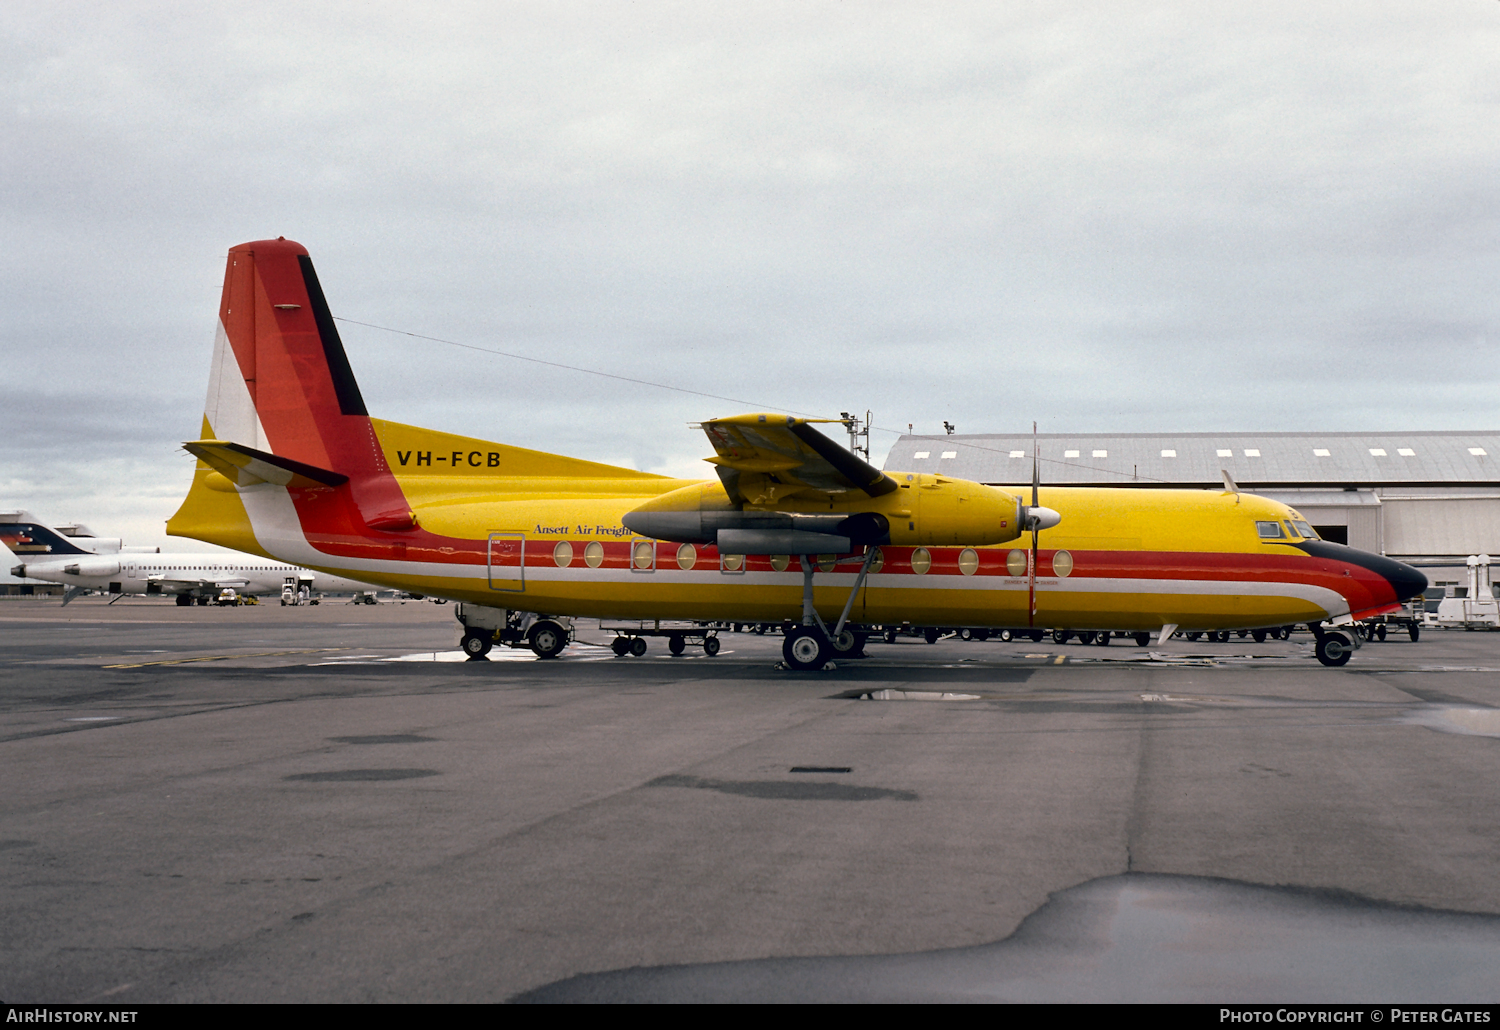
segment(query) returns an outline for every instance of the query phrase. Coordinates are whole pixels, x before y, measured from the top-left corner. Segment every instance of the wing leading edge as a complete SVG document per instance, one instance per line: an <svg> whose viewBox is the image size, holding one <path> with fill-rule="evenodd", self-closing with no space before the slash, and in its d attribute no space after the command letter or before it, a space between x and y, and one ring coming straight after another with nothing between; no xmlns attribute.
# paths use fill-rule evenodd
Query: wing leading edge
<svg viewBox="0 0 1500 1030"><path fill-rule="evenodd" d="M858 491L872 498L894 492L899 486L894 480L819 432L810 423L834 420L812 420L773 414L749 414L705 421L701 425L716 453L710 458L732 502L753 507L771 506L789 496L832 497Z"/></svg>

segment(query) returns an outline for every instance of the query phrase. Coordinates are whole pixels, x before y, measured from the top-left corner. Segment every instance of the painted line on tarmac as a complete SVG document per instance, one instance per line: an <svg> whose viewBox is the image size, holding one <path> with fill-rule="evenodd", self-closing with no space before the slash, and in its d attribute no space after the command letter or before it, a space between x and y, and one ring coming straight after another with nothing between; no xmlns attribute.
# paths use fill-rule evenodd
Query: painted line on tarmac
<svg viewBox="0 0 1500 1030"><path fill-rule="evenodd" d="M106 665L101 667L107 669L123 669L182 664L198 662L239 659L243 658L311 654L345 650L345 648L320 648L272 652L205 656L134 663Z"/></svg>

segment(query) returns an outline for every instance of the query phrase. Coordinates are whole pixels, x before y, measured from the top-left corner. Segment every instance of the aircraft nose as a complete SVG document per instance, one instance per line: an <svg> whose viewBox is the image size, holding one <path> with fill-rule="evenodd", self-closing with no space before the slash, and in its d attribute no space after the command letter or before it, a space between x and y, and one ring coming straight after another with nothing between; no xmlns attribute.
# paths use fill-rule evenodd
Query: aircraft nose
<svg viewBox="0 0 1500 1030"><path fill-rule="evenodd" d="M1400 562L1390 561L1394 569L1384 571L1384 576L1390 584L1398 601L1404 601L1420 594L1427 589L1429 582L1425 574L1413 567Z"/></svg>

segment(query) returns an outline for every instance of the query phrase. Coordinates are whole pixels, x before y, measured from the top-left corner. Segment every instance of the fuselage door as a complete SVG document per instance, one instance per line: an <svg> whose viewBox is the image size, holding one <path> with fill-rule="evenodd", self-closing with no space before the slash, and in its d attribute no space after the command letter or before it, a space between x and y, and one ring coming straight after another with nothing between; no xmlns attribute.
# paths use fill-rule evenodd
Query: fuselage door
<svg viewBox="0 0 1500 1030"><path fill-rule="evenodd" d="M524 591L524 533L493 533L489 535L488 552L488 571L490 589L498 591L519 592Z"/></svg>

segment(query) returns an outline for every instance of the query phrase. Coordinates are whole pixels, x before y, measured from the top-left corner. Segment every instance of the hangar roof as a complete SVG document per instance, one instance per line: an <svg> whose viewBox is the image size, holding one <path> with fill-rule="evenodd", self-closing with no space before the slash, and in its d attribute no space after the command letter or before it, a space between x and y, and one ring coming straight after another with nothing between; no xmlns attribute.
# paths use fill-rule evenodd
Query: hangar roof
<svg viewBox="0 0 1500 1030"><path fill-rule="evenodd" d="M1208 487L1221 485L1223 469L1241 486L1311 487L1315 486L1486 485L1500 484L1500 431L1417 431L1372 433L1240 433L1040 434L1037 438L1042 482L1051 485L1172 486ZM991 484L1025 484L1032 480L1032 435L973 434L928 436L902 435L883 463L886 470L940 473Z"/></svg>

